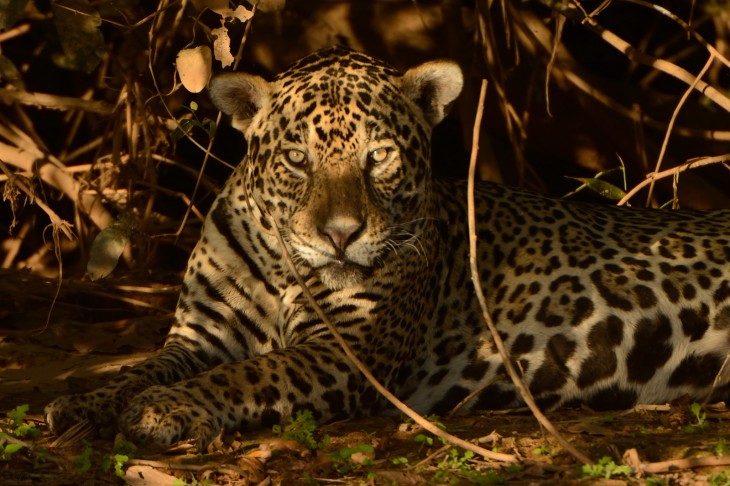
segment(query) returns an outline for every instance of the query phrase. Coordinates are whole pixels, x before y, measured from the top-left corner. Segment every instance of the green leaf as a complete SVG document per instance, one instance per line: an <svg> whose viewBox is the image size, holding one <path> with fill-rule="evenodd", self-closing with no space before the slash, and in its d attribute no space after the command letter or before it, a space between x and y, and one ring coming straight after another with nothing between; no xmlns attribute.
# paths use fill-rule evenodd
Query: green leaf
<svg viewBox="0 0 730 486"><path fill-rule="evenodd" d="M10 444L5 445L3 453L8 457L23 448L23 444L12 443L8 443Z"/></svg>
<svg viewBox="0 0 730 486"><path fill-rule="evenodd" d="M125 473L123 468L125 464L129 459L128 455L118 454L113 455L115 469L115 473L119 478L124 478Z"/></svg>
<svg viewBox="0 0 730 486"><path fill-rule="evenodd" d="M7 412L6 416L13 421L13 426L17 427L23 423L23 421L26 417L27 413L29 409L29 404L23 404L19 405L12 410Z"/></svg>
<svg viewBox="0 0 730 486"><path fill-rule="evenodd" d="M105 49L104 39L99 28L101 24L101 18L97 10L90 6L87 0L56 0L52 5L55 23L60 39L62 47L70 67L76 68L88 73L94 70L101 60Z"/></svg>
<svg viewBox="0 0 730 486"><path fill-rule="evenodd" d="M621 200L626 194L623 190L616 186L600 179L594 178L576 178L572 177L570 178L581 182L586 187L605 198L613 200Z"/></svg>
<svg viewBox="0 0 730 486"><path fill-rule="evenodd" d="M173 142L176 142L185 137L195 125L197 123L191 119L183 119L179 121L178 126L171 135Z"/></svg>
<svg viewBox="0 0 730 486"><path fill-rule="evenodd" d="M106 277L116 268L119 259L130 238L131 231L127 229L111 226L101 231L95 238L90 249L90 256L87 266L87 271L91 280L97 280Z"/></svg>

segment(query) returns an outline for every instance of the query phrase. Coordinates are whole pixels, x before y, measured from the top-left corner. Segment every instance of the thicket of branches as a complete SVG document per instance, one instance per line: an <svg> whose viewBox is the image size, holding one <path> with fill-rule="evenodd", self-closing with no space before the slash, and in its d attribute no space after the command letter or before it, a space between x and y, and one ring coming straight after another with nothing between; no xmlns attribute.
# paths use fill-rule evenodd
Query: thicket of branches
<svg viewBox="0 0 730 486"><path fill-rule="evenodd" d="M463 65L469 82L451 121L438 130L433 151L438 174L464 175L479 80L486 76L490 81L479 163L480 176L528 186L559 195L585 184L606 195L621 199L625 178L629 189L645 180L648 173L666 171L695 158L717 156L699 162L713 167L666 178L656 193L653 182L630 203L660 205L670 202L700 207L728 205L730 181L724 154L730 151L728 34L730 7L727 1L678 1L656 5L640 0L597 2L388 2L262 2L256 7L243 3L248 14L241 16L225 1L106 2L9 0L0 18L0 179L4 198L0 209L1 267L7 269L27 268L55 276L62 261L67 276L84 277L94 236L108 227L103 246L113 254L123 252L124 267L136 271L179 270L196 238L202 217L223 180L244 151L242 138L221 126L211 140L218 117L203 92L192 94L180 85L175 60L183 49L210 47L218 59L225 53L238 68L271 73L309 51L335 43L346 43L385 58L402 69L432 57L453 57ZM110 272L114 264L102 262L95 276ZM216 58L212 64L214 73L223 69ZM608 171L609 175L595 181L594 175Z"/></svg>

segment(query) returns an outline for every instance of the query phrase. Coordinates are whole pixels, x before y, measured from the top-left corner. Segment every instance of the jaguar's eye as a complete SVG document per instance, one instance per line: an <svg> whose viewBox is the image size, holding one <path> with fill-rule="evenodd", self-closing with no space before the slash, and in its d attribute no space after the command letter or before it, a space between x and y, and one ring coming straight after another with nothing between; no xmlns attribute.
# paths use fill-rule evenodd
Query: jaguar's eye
<svg viewBox="0 0 730 486"><path fill-rule="evenodd" d="M300 167L306 165L307 161L307 155L302 151L294 149L284 151L288 162L294 166Z"/></svg>
<svg viewBox="0 0 730 486"><path fill-rule="evenodd" d="M391 153L391 149L387 148L378 148L369 152L368 157L371 162L378 164L383 162L388 159L388 158Z"/></svg>

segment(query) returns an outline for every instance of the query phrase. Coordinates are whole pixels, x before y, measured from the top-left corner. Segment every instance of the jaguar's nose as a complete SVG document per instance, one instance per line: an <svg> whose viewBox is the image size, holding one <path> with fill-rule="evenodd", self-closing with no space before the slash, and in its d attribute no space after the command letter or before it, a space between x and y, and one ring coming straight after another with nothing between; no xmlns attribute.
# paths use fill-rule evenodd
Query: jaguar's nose
<svg viewBox="0 0 730 486"><path fill-rule="evenodd" d="M342 257L348 245L358 238L362 233L365 226L365 221L349 217L338 217L328 221L323 227L319 228L320 233L328 239L334 248L338 258Z"/></svg>

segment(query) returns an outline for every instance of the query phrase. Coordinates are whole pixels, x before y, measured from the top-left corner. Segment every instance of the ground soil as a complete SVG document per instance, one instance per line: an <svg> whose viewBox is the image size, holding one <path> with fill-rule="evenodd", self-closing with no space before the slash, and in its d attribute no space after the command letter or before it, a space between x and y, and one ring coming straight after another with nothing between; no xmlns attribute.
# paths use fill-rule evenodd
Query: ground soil
<svg viewBox="0 0 730 486"><path fill-rule="evenodd" d="M697 414L688 402L609 413L586 410L559 410L547 415L573 446L594 461L613 461L590 476L579 463L539 426L535 418L526 410L481 412L436 419L451 433L494 451L516 455L518 464L505 464L478 457L469 458L399 416L360 419L319 426L310 435L282 434L266 431L219 438L203 455L186 443L168 451L137 450L118 437L114 442L80 434L58 444L44 425L42 407L58 394L87 390L104 383L122 367L132 365L156 352L162 344L172 313L178 286L145 278L99 283L71 280L63 283L47 326L48 312L58 287L53 280L26 273L5 270L0 276L0 414L26 403L30 406L26 421L42 431L40 437L0 438L0 445L14 442L25 446L10 457L0 454L0 485L42 484L59 485L98 484L240 484L596 484L730 484L730 474L722 464L730 464L730 413L722 406L707 407ZM119 476L115 475L113 456L119 452L127 456ZM0 430L10 431L10 419L0 420Z"/></svg>

